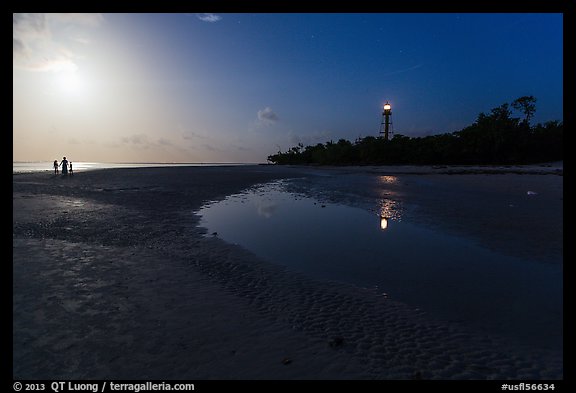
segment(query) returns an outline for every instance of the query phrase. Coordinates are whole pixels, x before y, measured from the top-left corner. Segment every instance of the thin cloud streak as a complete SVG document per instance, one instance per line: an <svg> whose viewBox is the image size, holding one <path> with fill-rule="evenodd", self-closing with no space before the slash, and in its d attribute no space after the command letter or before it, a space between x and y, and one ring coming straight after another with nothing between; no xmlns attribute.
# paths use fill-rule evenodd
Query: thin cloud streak
<svg viewBox="0 0 576 393"><path fill-rule="evenodd" d="M223 18L221 16L211 13L199 13L201 14L196 14L196 16L199 20L210 23L214 23L219 21Z"/></svg>
<svg viewBox="0 0 576 393"><path fill-rule="evenodd" d="M424 64L420 64L404 69L398 70L383 74L382 76L388 76L395 75L406 72L414 70L422 67L423 65Z"/></svg>
<svg viewBox="0 0 576 393"><path fill-rule="evenodd" d="M75 40L57 33L55 27L74 25L94 28L102 24L105 18L100 14L79 14L71 13L67 14L19 13L13 13L13 67L31 71L45 72L50 71L76 70L77 66L75 62L76 56L69 48L67 41Z"/></svg>

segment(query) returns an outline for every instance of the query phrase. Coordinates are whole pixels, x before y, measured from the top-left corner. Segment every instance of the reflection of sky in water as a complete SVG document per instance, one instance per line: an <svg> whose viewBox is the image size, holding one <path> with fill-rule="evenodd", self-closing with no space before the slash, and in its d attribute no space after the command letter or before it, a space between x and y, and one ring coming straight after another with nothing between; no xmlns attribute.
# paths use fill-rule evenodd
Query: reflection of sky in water
<svg viewBox="0 0 576 393"><path fill-rule="evenodd" d="M562 303L562 271L556 267L501 255L476 245L472 240L448 235L401 220L402 216L398 200L384 198L374 201L375 206L371 211L325 202L283 191L283 182L276 182L207 206L200 211L203 217L202 225L208 229L208 233L216 232L224 240L241 245L263 258L316 278L340 281L366 287L377 287L392 297L437 316L486 330L525 342L551 347L561 345ZM394 176L381 176L382 186L395 182Z"/></svg>
<svg viewBox="0 0 576 393"><path fill-rule="evenodd" d="M277 204L271 201L263 201L265 202L258 203L257 206L257 214L263 217L268 218L272 217L278 206Z"/></svg>

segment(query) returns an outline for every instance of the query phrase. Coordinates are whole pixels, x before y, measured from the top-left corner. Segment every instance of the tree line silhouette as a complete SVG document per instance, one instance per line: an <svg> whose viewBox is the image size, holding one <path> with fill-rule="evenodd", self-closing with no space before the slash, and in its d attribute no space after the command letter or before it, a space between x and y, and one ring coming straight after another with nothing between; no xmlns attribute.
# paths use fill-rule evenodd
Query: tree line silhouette
<svg viewBox="0 0 576 393"><path fill-rule="evenodd" d="M422 137L409 137L397 133L390 141L372 136L360 138L353 142L343 139L333 142L319 143L313 146L305 146L300 143L286 151L268 156L268 161L277 164L348 165L419 164L473 165L478 164L525 164L563 160L563 122L556 120L531 126L530 121L536 110L534 96L523 96L509 104L505 103L491 110L490 114L480 113L474 123L459 131ZM512 117L512 109L523 114L523 118Z"/></svg>

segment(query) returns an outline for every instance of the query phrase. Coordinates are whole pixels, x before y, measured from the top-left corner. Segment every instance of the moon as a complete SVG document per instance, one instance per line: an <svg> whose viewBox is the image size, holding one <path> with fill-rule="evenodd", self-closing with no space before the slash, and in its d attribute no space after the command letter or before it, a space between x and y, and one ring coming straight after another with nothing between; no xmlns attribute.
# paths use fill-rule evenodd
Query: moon
<svg viewBox="0 0 576 393"><path fill-rule="evenodd" d="M79 73L78 71L66 71L59 74L57 84L61 92L68 95L73 95L75 96L83 94L86 88L86 82Z"/></svg>

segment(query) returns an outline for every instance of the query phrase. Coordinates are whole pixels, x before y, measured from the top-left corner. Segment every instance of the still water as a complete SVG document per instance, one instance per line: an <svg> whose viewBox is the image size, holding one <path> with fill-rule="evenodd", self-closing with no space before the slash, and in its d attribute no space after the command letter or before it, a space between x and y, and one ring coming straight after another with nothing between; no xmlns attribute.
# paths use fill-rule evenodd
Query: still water
<svg viewBox="0 0 576 393"><path fill-rule="evenodd" d="M415 224L403 217L401 207L393 200L386 199L375 201L372 211L340 204L323 202L304 195L288 192L286 188L287 180L260 186L241 194L231 196L220 202L210 204L201 209L202 224L210 234L214 232L225 241L240 245L266 260L318 279L338 281L375 289L391 298L404 302L427 313L433 317L457 323L519 343L557 350L562 344L562 271L557 267L501 254L480 246L471 238L457 236Z"/></svg>

